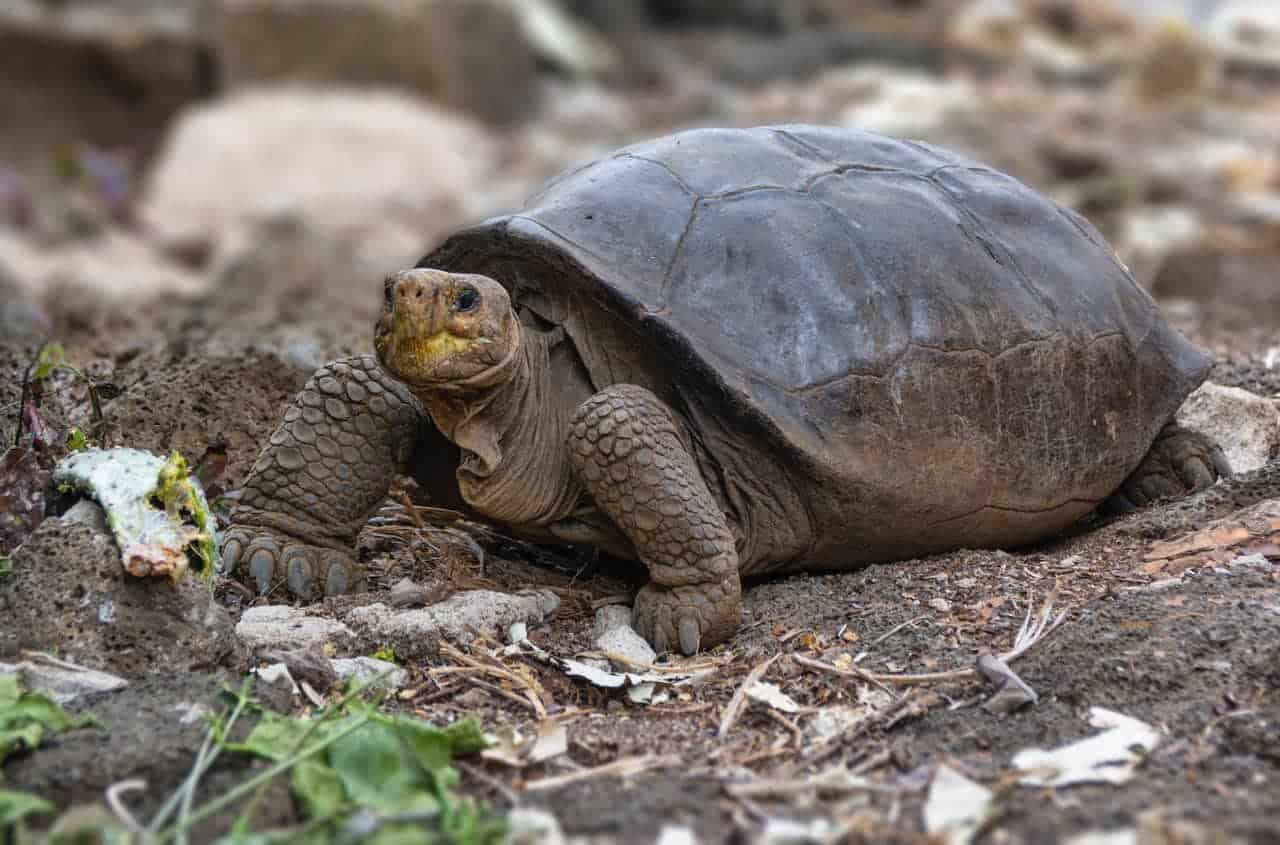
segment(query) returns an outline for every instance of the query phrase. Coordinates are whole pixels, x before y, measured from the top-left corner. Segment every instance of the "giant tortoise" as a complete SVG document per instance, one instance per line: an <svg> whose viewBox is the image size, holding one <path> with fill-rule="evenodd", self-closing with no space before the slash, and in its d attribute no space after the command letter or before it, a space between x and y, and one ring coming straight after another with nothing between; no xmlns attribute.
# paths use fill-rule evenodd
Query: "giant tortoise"
<svg viewBox="0 0 1280 845"><path fill-rule="evenodd" d="M691 653L731 637L740 618L741 575L806 569L838 569L960 548L1018 546L1058 532L1101 506L1123 509L1210 484L1227 468L1209 442L1169 424L1180 404L1207 374L1209 359L1168 324L1092 224L1009 176L936 146L847 129L797 126L688 131L629 147L558 177L517 212L460 231L411 268L387 278L373 355L344 359L320 369L297 398L250 471L226 538L224 567L240 565L263 591L281 577L297 595L341 592L354 585L353 538L416 452L420 480L435 502L457 507L534 541L586 544L646 565L651 579L634 600L633 624L658 648Z"/></svg>

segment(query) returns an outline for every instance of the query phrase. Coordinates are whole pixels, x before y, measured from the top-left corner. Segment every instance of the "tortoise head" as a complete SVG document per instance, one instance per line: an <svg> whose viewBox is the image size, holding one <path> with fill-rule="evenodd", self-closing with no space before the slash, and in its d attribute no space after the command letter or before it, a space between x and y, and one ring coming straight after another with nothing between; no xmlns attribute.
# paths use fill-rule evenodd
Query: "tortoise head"
<svg viewBox="0 0 1280 845"><path fill-rule="evenodd" d="M485 375L503 376L520 343L519 324L506 291L498 282L485 276L450 273L438 270L418 268L393 274L385 281L383 310L375 328L375 348L381 364L392 375L410 386L446 390L490 380Z"/></svg>

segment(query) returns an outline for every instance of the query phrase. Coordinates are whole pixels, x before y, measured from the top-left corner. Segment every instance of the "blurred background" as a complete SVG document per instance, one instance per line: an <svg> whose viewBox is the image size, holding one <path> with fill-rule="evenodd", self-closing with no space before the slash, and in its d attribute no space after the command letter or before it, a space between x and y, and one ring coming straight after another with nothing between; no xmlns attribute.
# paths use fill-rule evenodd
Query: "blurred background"
<svg viewBox="0 0 1280 845"><path fill-rule="evenodd" d="M1280 3L1269 0L2 0L0 24L0 337L13 344L53 334L116 367L155 345L214 356L268 351L302 372L336 354L366 348L382 276L414 261L445 234L466 223L517 207L545 178L615 147L683 127L802 121L850 126L939 142L999 167L1083 212L1101 228L1138 278L1194 338L1264 381L1280 354L1274 334L1280 319Z"/></svg>

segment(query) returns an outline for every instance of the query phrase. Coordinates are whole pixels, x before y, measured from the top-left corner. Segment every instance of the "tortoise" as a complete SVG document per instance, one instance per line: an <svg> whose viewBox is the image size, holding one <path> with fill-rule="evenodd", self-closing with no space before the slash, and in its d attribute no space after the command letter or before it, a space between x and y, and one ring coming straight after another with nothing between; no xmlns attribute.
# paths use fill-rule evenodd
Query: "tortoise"
<svg viewBox="0 0 1280 845"><path fill-rule="evenodd" d="M1206 438L1170 424L1182 401L1205 379L1210 360L1169 324L1090 222L1003 173L934 145L843 128L788 126L687 131L628 147L555 178L517 212L457 232L412 268L387 277L373 354L339 360L315 372L250 470L225 540L224 569L242 564L262 591L282 576L296 595L343 592L357 583L353 541L398 472L412 465L431 498L539 542L586 544L645 565L651 578L634 599L633 624L660 651L695 652L730 638L739 622L742 575L797 570L837 570L963 548L1012 548L1053 535L1100 507L1115 512L1210 485L1230 468Z"/></svg>

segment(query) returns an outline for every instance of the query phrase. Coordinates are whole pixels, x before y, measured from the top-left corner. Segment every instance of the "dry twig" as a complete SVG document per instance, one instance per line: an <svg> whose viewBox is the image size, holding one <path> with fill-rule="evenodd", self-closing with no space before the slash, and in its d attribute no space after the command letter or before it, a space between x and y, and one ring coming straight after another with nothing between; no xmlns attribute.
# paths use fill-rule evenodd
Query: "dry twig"
<svg viewBox="0 0 1280 845"><path fill-rule="evenodd" d="M907 686L949 682L976 677L977 671L971 667L940 672L913 674L889 673L873 673L855 666L849 669L840 669L829 663L793 654L792 659L800 665L829 674L876 684ZM1000 655L1001 661L1010 662L1023 655L1042 640L1065 621L1067 610L1054 616L1052 612L1055 593L1051 593L1039 613L1035 614L1030 603L1025 617L1011 650Z"/></svg>
<svg viewBox="0 0 1280 845"><path fill-rule="evenodd" d="M675 754L663 755L646 754L617 760L609 763L564 774L526 782L523 787L525 792L553 789L581 781L610 776L626 777L654 769L679 765L682 761L681 757Z"/></svg>
<svg viewBox="0 0 1280 845"><path fill-rule="evenodd" d="M723 739L739 717L746 698L746 690L761 679L770 666L782 655L775 654L752 670L735 692L726 708L717 732L717 737Z"/></svg>

